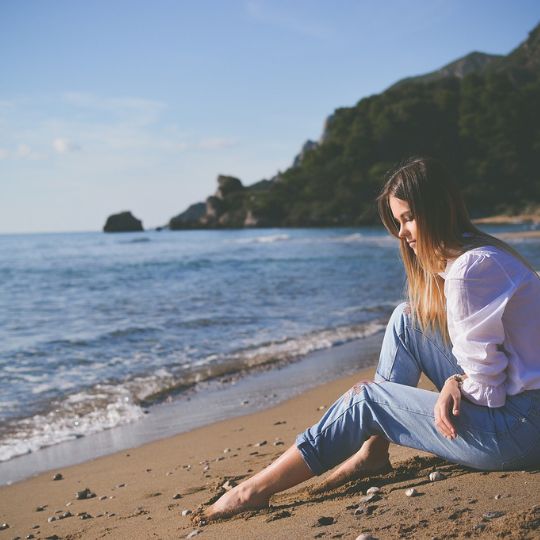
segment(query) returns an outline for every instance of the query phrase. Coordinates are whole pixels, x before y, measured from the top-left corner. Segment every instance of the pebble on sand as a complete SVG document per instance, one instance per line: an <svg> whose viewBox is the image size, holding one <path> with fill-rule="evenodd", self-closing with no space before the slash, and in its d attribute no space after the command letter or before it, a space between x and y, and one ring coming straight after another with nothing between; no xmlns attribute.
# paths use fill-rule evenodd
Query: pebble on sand
<svg viewBox="0 0 540 540"><path fill-rule="evenodd" d="M221 487L226 491L229 491L234 488L237 484L237 483L231 480L227 480Z"/></svg>
<svg viewBox="0 0 540 540"><path fill-rule="evenodd" d="M330 516L322 516L318 518L316 526L325 526L330 525L334 523L334 518Z"/></svg>
<svg viewBox="0 0 540 540"><path fill-rule="evenodd" d="M444 474L439 471L434 471L429 474L429 480L432 482L438 481L442 480L446 478Z"/></svg>
<svg viewBox="0 0 540 540"><path fill-rule="evenodd" d="M356 540L377 540L377 538L369 534L364 534L364 533L357 536Z"/></svg>
<svg viewBox="0 0 540 540"><path fill-rule="evenodd" d="M490 512L484 513L482 517L484 521L487 521L501 517L506 514L504 512L498 511L492 511Z"/></svg>
<svg viewBox="0 0 540 540"><path fill-rule="evenodd" d="M174 499L172 500L176 500L182 498L182 495L180 493L176 493L172 498Z"/></svg>
<svg viewBox="0 0 540 540"><path fill-rule="evenodd" d="M77 500L83 500L92 498L96 497L96 494L92 492L89 488L84 488L86 489L77 492L76 495Z"/></svg>
<svg viewBox="0 0 540 540"><path fill-rule="evenodd" d="M405 495L408 497L413 497L418 495L418 493L416 489L414 488L410 488L405 491Z"/></svg>
<svg viewBox="0 0 540 540"><path fill-rule="evenodd" d="M183 511L182 509L181 515L184 517L192 513L193 512L189 509L184 509Z"/></svg>
<svg viewBox="0 0 540 540"><path fill-rule="evenodd" d="M372 487L370 487L366 492L367 495L374 494L376 494L380 492L382 490L378 487L374 486Z"/></svg>
<svg viewBox="0 0 540 540"><path fill-rule="evenodd" d="M1 524L0 525L0 530L5 530L9 528L9 524L7 523L3 523Z"/></svg>
<svg viewBox="0 0 540 540"><path fill-rule="evenodd" d="M192 531L186 536L187 539L192 538L199 534L200 534L201 531L197 529L196 529Z"/></svg>
<svg viewBox="0 0 540 540"><path fill-rule="evenodd" d="M56 481L63 480L63 475L61 473L57 473L52 477L53 481Z"/></svg>

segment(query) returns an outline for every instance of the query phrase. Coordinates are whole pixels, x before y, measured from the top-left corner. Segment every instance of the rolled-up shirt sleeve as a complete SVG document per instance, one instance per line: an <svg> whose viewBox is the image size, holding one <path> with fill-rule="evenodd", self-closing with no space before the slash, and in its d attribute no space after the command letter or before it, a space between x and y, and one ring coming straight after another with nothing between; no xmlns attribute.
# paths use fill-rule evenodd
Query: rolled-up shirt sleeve
<svg viewBox="0 0 540 540"><path fill-rule="evenodd" d="M445 292L447 300L447 313L449 334L453 345L453 354L468 377L463 381L462 394L474 403L494 408L504 406L506 399L506 371L508 360L503 345L505 337L503 322L504 310L515 289L514 284L498 261L484 253L472 253L461 257L450 271L445 282Z"/></svg>

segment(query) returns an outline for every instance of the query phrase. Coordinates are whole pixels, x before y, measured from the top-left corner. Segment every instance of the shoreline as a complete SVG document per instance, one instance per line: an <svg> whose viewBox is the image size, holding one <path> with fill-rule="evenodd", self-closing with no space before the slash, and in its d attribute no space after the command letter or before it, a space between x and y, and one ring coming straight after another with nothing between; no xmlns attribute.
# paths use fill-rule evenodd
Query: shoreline
<svg viewBox="0 0 540 540"><path fill-rule="evenodd" d="M148 408L149 413L139 420L72 440L59 443L11 459L0 463L0 486L14 483L55 468L78 464L123 450L135 448L150 442L172 436L220 421L269 408L320 384L337 379L344 375L375 364L384 332L379 331L365 337L324 349L313 351L296 360L274 365L270 368L261 366L246 373L238 373L231 377L217 378L202 383L171 400L158 403Z"/></svg>
<svg viewBox="0 0 540 540"><path fill-rule="evenodd" d="M227 537L284 539L322 537L355 538L361 533L371 534L376 538L453 538L479 537L534 538L540 526L540 471L514 472L477 472L454 465L424 453L394 445L390 449L394 471L383 476L354 482L325 495L311 496L304 486L318 482L317 478L273 498L269 509L245 513L232 519L194 528L184 510L192 511L216 498L227 480L235 482L267 465L293 443L297 434L317 420L331 403L357 381L373 377L373 367L318 386L268 409L219 422L131 449L53 471L62 474L62 479L55 481L51 471L0 489L0 522L10 526L1 533L3 538L25 537L32 533L37 538L142 538L183 538L197 536L212 539ZM380 496L363 503L362 497L369 486L380 486ZM432 470L441 470L446 478L432 483L426 478ZM76 493L87 488L96 496L77 501ZM412 487L418 491L418 497L405 497L405 490ZM433 388L424 379L422 387Z"/></svg>

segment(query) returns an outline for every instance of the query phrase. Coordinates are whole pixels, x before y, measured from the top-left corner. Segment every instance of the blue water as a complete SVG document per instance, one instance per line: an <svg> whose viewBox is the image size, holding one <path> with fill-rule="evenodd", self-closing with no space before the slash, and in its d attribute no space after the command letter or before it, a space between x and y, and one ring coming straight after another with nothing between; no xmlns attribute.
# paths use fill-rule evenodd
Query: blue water
<svg viewBox="0 0 540 540"><path fill-rule="evenodd" d="M0 310L0 367L3 377L0 398L0 460L140 419L148 404L180 391L186 386L227 373L294 359L314 350L326 348L381 331L391 311L403 296L403 273L395 241L380 228L324 229L157 232L110 235L95 233L0 235L0 295L4 309ZM540 241L530 239L514 246L540 268Z"/></svg>

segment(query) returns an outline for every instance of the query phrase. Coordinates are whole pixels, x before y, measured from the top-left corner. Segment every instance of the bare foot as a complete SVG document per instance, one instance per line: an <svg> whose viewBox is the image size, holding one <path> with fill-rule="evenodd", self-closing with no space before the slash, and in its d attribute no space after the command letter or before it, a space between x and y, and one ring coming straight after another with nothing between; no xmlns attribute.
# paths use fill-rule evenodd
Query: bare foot
<svg viewBox="0 0 540 540"><path fill-rule="evenodd" d="M367 451L363 448L342 464L323 481L309 490L311 494L317 494L334 489L351 481L378 474L384 474L391 471L392 469L387 452L377 455L375 453Z"/></svg>
<svg viewBox="0 0 540 540"><path fill-rule="evenodd" d="M251 487L249 481L246 481L220 497L213 505L208 508L196 511L192 519L193 523L197 525L203 525L213 520L227 518L244 511L255 510L268 507L269 503L269 496L255 492Z"/></svg>

